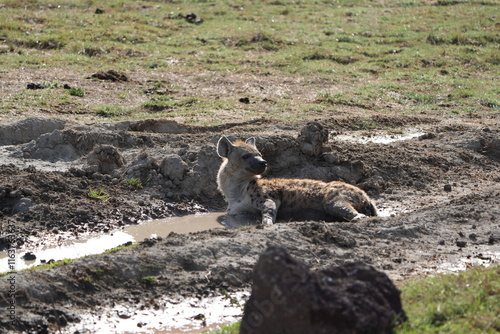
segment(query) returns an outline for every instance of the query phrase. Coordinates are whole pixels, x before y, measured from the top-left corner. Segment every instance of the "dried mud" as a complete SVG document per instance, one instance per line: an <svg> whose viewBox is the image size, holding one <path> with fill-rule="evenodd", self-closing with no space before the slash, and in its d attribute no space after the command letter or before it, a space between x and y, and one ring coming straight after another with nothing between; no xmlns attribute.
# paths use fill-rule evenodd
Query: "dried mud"
<svg viewBox="0 0 500 334"><path fill-rule="evenodd" d="M340 180L360 186L374 198L384 215L353 223L297 222L280 222L270 227L251 226L243 229L217 229L187 234L171 234L164 238L149 239L131 248L86 258L47 270L24 271L15 273L17 323L11 325L7 313L1 312L0 327L6 330L40 330L44 324L53 329L68 323L81 332L92 329L78 326L81 313L95 311L104 306L131 305L145 309L158 307L158 298L206 297L250 288L253 267L259 255L270 245L283 246L294 257L316 268L353 261L364 261L397 280L427 272L431 273L473 260L488 264L498 262L500 251L500 151L500 114L492 113L480 117L449 120L436 117L373 116L377 123L403 132L412 130L426 133L416 138L386 144L339 140L335 135L346 134L367 138L381 133L374 131L347 132L344 125L350 122L349 118L320 120L330 136L320 149L304 150L301 132L306 123L281 123L259 120L216 127L196 127L165 120L153 120L99 124L74 124L69 121L49 119L28 119L0 126L0 247L29 250L37 246L29 236L37 236L38 244L90 234L109 233L125 225L136 224L141 220L225 209L224 201L216 189L215 178L220 161L215 151L215 145L222 132L232 138L256 137L258 146L271 167L267 176ZM10 285L8 275L0 278L0 308L9 307L8 289ZM110 196L105 199L89 198L89 189L102 189ZM133 178L143 184L132 183Z"/></svg>

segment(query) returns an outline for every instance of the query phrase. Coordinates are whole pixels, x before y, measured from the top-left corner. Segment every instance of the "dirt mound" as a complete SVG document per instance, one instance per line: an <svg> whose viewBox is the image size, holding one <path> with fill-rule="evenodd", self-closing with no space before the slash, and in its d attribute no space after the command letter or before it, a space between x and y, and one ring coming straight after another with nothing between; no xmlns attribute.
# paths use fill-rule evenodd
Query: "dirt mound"
<svg viewBox="0 0 500 334"><path fill-rule="evenodd" d="M112 81L114 82L119 81L129 81L128 77L124 74L114 70L110 70L105 72L101 71L91 75L89 78L101 80Z"/></svg>
<svg viewBox="0 0 500 334"><path fill-rule="evenodd" d="M244 334L255 333L277 333L286 332L292 334L313 333L390 333L395 325L407 319L401 305L400 293L386 275L361 262L350 263L313 272L305 265L290 256L283 248L271 247L262 254L254 268L252 293L245 306L240 333Z"/></svg>
<svg viewBox="0 0 500 334"><path fill-rule="evenodd" d="M58 130L63 129L66 123L65 121L56 119L28 118L26 119L8 124L0 125L0 145L14 145L26 143L39 137L43 134L52 132L57 129Z"/></svg>

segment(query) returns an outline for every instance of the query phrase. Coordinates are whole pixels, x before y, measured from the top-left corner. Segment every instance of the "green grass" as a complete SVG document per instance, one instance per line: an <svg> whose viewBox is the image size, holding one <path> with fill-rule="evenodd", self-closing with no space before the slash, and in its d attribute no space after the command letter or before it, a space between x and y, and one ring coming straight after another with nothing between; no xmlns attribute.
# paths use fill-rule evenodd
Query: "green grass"
<svg viewBox="0 0 500 334"><path fill-rule="evenodd" d="M409 321L398 329L397 333L465 333L498 333L500 329L500 266L486 268L478 267L456 274L441 275L427 279L414 281L406 283L402 290L403 305L409 317Z"/></svg>
<svg viewBox="0 0 500 334"><path fill-rule="evenodd" d="M129 116L135 112L134 108L120 106L114 105L102 105L98 106L95 106L94 109L95 114L104 118L110 118L114 119L121 118L125 116Z"/></svg>
<svg viewBox="0 0 500 334"><path fill-rule="evenodd" d="M142 181L140 179L136 178L132 178L126 181L126 183L132 187L135 190L141 189L143 186Z"/></svg>
<svg viewBox="0 0 500 334"><path fill-rule="evenodd" d="M83 89L79 88L72 88L68 90L68 94L72 96L83 97L84 97L85 93L85 91Z"/></svg>
<svg viewBox="0 0 500 334"><path fill-rule="evenodd" d="M139 244L137 243L128 242L126 243L104 251L104 254L113 253L118 251L124 249L130 248L135 246Z"/></svg>
<svg viewBox="0 0 500 334"><path fill-rule="evenodd" d="M452 333L460 334L479 333L498 333L500 329L500 267L492 266L488 268L476 267L464 272L449 274L441 274L431 278L413 280L403 283L401 299L409 320L395 329L393 334ZM240 322L222 327L219 331L209 332L213 334L235 334L239 333Z"/></svg>
<svg viewBox="0 0 500 334"><path fill-rule="evenodd" d="M53 261L48 263L44 263L36 266L33 266L19 271L27 271L40 270L49 269L53 268L57 266L65 265L69 264L78 260L79 259L71 259L65 258L65 259L57 261ZM0 273L0 277L3 277L14 273L14 274L18 271L13 271L15 272L10 272Z"/></svg>
<svg viewBox="0 0 500 334"><path fill-rule="evenodd" d="M239 322L236 323L230 324L221 326L220 329L214 331L208 332L204 332L202 333L209 334L239 334L240 324Z"/></svg>
<svg viewBox="0 0 500 334"><path fill-rule="evenodd" d="M87 195L89 198L99 200L109 200L111 197L109 193L108 193L103 189L97 189L89 188Z"/></svg>
<svg viewBox="0 0 500 334"><path fill-rule="evenodd" d="M152 276L145 276L140 279L141 282L149 286L156 284L158 280L157 279L156 277Z"/></svg>
<svg viewBox="0 0 500 334"><path fill-rule="evenodd" d="M94 254L96 255L91 255L73 259L66 258L62 260L57 261L53 261L49 263L45 263L27 268L19 271L24 271L41 270L55 268L53 267L69 264L83 258L94 256L98 256L100 254ZM113 253L121 250L133 247L140 243L135 243L129 242L131 243L126 243L107 250L103 254ZM93 271L97 274L101 274L104 273L104 270L100 269L96 269ZM6 276L16 272L6 272L4 273L0 273L0 277Z"/></svg>
<svg viewBox="0 0 500 334"><path fill-rule="evenodd" d="M266 0L238 4L228 0L212 1L150 1L140 4L130 0L112 0L98 6L92 1L61 0L56 6L40 1L20 1L6 0L0 10L0 48L3 70L61 67L83 75L111 69L141 73L146 79L150 73L174 71L179 74L197 74L201 80L232 74L262 77L304 77L342 87L342 97L321 104L325 112L334 112L339 108L388 112L388 108L405 113L426 113L437 111L452 114L498 111L500 91L498 84L500 52L496 12L500 10L498 1L421 1L378 0L303 1L299 2ZM159 113L163 117L183 116L196 122L199 114L211 117L219 110L243 110L237 98L224 95L219 97L177 96L149 96L133 105L95 105L96 114L104 118L137 118ZM275 109L262 111L260 105L245 105L249 113L274 118L293 117L315 107L316 101L308 100L290 102L280 98ZM5 98L2 109L25 113L34 108L53 108L63 90L56 93L39 95L37 99ZM205 19L202 24L191 24L177 15L192 12ZM307 89L322 91L314 81ZM72 101L77 109L86 110L78 102ZM117 96L127 97L127 92L118 92ZM104 10L104 14L96 14L97 7Z"/></svg>

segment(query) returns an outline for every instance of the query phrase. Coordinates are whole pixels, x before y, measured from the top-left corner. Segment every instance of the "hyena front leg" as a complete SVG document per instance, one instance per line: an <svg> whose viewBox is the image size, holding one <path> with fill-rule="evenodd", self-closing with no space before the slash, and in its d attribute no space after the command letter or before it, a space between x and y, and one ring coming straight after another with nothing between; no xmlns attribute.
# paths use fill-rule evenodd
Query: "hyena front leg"
<svg viewBox="0 0 500 334"><path fill-rule="evenodd" d="M329 214L337 218L341 218L347 221L351 221L361 219L367 216L358 212L350 203L342 202L334 202L330 201L324 204L325 211Z"/></svg>
<svg viewBox="0 0 500 334"><path fill-rule="evenodd" d="M262 224L265 225L272 225L275 223L276 219L277 213L280 203L278 200L274 200L269 198L270 199L266 199L262 205L261 211L262 215Z"/></svg>

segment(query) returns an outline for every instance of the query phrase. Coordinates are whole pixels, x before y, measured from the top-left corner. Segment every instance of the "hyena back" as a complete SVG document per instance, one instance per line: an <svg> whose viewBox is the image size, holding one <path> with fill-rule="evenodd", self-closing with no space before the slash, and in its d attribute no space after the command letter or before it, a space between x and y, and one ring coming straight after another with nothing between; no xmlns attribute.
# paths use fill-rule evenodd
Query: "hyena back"
<svg viewBox="0 0 500 334"><path fill-rule="evenodd" d="M325 182L307 179L265 179L260 176L267 168L267 163L255 146L255 138L249 138L244 142L239 140L232 143L227 137L223 136L218 141L217 152L224 159L217 175L218 187L228 203L228 215L234 217L248 213L257 212L261 214L263 224L268 225L275 223L276 218L294 220L352 221L368 216L377 216L377 209L373 202L364 191L355 186L339 181Z"/></svg>

